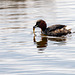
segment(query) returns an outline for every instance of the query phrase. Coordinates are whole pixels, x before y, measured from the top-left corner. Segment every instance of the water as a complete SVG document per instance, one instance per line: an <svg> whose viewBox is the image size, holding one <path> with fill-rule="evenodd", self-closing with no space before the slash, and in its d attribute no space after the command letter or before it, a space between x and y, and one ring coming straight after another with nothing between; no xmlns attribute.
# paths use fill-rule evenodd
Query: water
<svg viewBox="0 0 75 75"><path fill-rule="evenodd" d="M72 29L72 32L75 32L75 0L0 0L0 75L75 75L75 33L73 33L64 37L65 38L58 38L52 37L46 36L48 37L42 36L39 34L41 29L36 29L36 36L34 36L33 31L33 27L38 19L42 19L46 21L48 25L49 26L55 24L64 24L68 26L68 27Z"/></svg>

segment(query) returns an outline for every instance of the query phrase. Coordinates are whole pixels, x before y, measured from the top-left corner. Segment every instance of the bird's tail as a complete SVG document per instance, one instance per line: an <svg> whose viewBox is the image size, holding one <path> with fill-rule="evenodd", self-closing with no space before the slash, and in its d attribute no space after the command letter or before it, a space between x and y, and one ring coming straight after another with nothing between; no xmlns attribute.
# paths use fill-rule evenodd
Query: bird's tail
<svg viewBox="0 0 75 75"><path fill-rule="evenodd" d="M68 33L71 34L72 33L70 28L69 30L68 28Z"/></svg>

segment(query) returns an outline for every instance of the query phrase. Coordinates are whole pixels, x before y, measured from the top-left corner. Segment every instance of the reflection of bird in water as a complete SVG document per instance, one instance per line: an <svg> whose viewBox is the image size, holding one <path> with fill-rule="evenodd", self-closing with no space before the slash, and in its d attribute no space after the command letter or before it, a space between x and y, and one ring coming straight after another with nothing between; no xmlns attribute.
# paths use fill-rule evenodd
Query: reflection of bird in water
<svg viewBox="0 0 75 75"><path fill-rule="evenodd" d="M37 40L36 42L35 35L33 39L37 46L38 49L39 47L39 50L42 50L46 48L47 44L47 37L41 37L41 39L38 43Z"/></svg>
<svg viewBox="0 0 75 75"><path fill-rule="evenodd" d="M64 38L60 37L56 38L58 37L51 37L53 38L48 38L48 40L59 42L61 42L66 41L66 37L62 37Z"/></svg>
<svg viewBox="0 0 75 75"><path fill-rule="evenodd" d="M38 36L34 36L33 40L37 47L40 51L44 50L47 46L48 44L48 40L58 42L62 44L60 45L63 45L63 41L67 41L66 40L66 37L61 38L63 37L51 37L41 36L41 40L38 42L36 41L36 37ZM64 42L64 43L65 43L66 42ZM57 44L57 43L56 42L56 44Z"/></svg>

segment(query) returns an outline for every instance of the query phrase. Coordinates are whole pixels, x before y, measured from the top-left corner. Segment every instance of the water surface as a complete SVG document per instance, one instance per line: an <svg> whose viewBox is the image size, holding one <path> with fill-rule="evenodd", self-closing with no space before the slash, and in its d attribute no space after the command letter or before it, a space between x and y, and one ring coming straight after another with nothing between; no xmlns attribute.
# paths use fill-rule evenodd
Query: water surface
<svg viewBox="0 0 75 75"><path fill-rule="evenodd" d="M75 75L75 33L73 33L64 37L60 37L56 38L57 37L42 36L38 27L36 30L36 36L34 36L33 31L33 27L38 19L42 19L46 21L48 25L48 26L56 24L64 24L68 26L68 27L72 29L72 32L75 32L75 1L73 0L0 0L0 75Z"/></svg>

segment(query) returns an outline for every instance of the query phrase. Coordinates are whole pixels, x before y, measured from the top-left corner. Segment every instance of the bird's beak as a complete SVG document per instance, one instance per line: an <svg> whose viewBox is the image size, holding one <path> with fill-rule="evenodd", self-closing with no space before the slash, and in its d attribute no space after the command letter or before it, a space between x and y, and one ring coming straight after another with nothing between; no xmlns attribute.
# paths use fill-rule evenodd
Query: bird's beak
<svg viewBox="0 0 75 75"><path fill-rule="evenodd" d="M33 32L35 35L35 28L39 26L38 25L34 25L36 26L33 26Z"/></svg>
<svg viewBox="0 0 75 75"><path fill-rule="evenodd" d="M32 29L34 29L39 26L37 25L36 25L32 27L34 28Z"/></svg>

